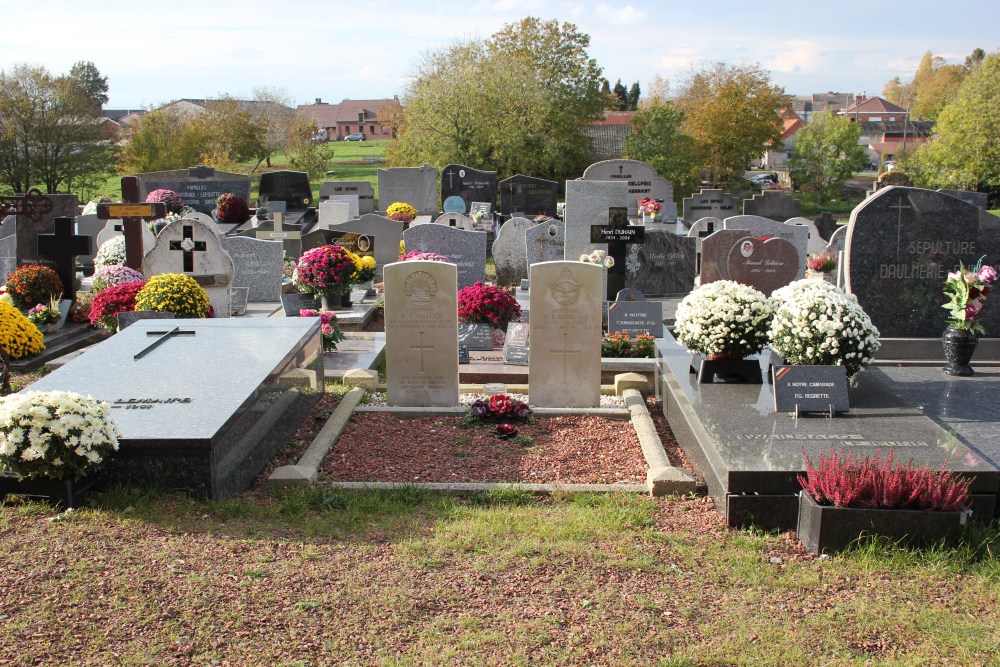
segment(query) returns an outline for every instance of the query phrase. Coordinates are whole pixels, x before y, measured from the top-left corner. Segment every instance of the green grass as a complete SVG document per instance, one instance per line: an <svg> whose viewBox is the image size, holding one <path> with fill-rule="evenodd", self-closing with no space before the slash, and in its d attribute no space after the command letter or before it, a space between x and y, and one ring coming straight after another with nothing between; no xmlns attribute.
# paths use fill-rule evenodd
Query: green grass
<svg viewBox="0 0 1000 667"><path fill-rule="evenodd" d="M991 209L993 210L988 210L988 212L994 215L999 216L1000 216L1000 209Z"/></svg>

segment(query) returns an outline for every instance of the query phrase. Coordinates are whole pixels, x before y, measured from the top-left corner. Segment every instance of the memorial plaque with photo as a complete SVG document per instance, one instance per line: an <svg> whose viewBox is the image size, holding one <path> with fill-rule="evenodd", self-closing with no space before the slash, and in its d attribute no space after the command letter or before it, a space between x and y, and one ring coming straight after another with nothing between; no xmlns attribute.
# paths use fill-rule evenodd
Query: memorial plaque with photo
<svg viewBox="0 0 1000 667"><path fill-rule="evenodd" d="M764 241L754 237L746 237L736 242L730 250L727 260L727 268L729 279L753 287L768 296L775 290L795 281L798 269L798 250L788 240L780 238L771 238Z"/></svg>

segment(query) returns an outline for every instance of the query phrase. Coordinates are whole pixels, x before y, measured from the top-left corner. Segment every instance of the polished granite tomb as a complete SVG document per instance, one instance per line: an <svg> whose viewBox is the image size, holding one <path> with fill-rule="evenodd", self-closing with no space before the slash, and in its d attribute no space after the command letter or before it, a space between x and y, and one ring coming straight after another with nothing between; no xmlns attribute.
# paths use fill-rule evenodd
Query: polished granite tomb
<svg viewBox="0 0 1000 667"><path fill-rule="evenodd" d="M90 395L112 405L112 414L123 435L119 452L108 462L105 471L111 479L143 484L153 481L219 501L246 489L300 424L324 389L323 359L318 318L243 319L172 319L140 320L33 384L31 390L68 390Z"/></svg>
<svg viewBox="0 0 1000 667"><path fill-rule="evenodd" d="M833 448L862 455L893 452L897 463L915 462L938 470L946 460L948 468L973 476L974 516L988 520L995 510L1000 479L995 446L990 450L981 425L974 438L964 436L955 423L934 418L934 405L920 403L921 398L907 390L903 372L871 367L860 375L857 386L850 389L851 411L833 417L812 414L796 418L790 413L775 413L771 384L699 384L690 369L692 356L667 333L656 345L660 355L660 384L665 415L678 442L707 481L709 493L730 526L756 525L763 528L787 530L795 527L800 486L796 477L804 472L803 451L815 463ZM953 387L960 392L972 387Z"/></svg>

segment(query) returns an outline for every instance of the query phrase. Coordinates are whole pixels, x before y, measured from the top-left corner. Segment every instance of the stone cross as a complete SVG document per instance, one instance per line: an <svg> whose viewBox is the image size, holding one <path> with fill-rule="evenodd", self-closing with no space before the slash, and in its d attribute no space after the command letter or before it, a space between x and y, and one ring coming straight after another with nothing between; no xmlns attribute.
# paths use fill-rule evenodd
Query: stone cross
<svg viewBox="0 0 1000 667"><path fill-rule="evenodd" d="M102 204L98 206L98 219L105 220L121 218L124 226L123 230L126 246L126 266L141 272L143 254L142 227L145 219L160 219L166 217L166 206L163 202L151 203L139 202L139 182L137 177L122 177L121 181L123 196L123 202L114 204Z"/></svg>
<svg viewBox="0 0 1000 667"><path fill-rule="evenodd" d="M39 234L37 238L39 254L52 258L63 286L63 298L75 303L75 273L76 255L86 255L90 250L90 236L74 235L73 230L74 217L56 217L54 221L54 234Z"/></svg>
<svg viewBox="0 0 1000 667"><path fill-rule="evenodd" d="M179 250L183 252L183 272L190 273L194 271L194 252L204 252L207 248L205 241L194 241L193 236L193 227L190 225L182 225L183 235L182 240L169 241L169 250Z"/></svg>
<svg viewBox="0 0 1000 667"><path fill-rule="evenodd" d="M301 229L289 229L285 230L283 227L283 220L284 214L276 211L273 215L273 231L258 231L255 236L260 239L271 240L296 239L301 238Z"/></svg>
<svg viewBox="0 0 1000 667"><path fill-rule="evenodd" d="M608 254L614 261L614 266L608 269L607 300L614 300L616 293L625 287L626 261L628 245L644 243L645 226L628 224L628 207L608 207L608 225L591 225L591 243L608 243Z"/></svg>

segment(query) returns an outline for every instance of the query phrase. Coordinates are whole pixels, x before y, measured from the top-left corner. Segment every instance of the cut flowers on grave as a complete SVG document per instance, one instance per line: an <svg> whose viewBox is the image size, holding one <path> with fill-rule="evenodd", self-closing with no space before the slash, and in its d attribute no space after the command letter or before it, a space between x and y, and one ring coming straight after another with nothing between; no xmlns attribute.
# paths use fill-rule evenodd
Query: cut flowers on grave
<svg viewBox="0 0 1000 667"><path fill-rule="evenodd" d="M48 304L39 303L27 311L27 318L40 329L51 324L57 323L61 317L58 306L58 298L53 298Z"/></svg>
<svg viewBox="0 0 1000 667"><path fill-rule="evenodd" d="M78 479L101 463L118 448L121 435L111 416L109 405L87 396L67 391L30 391L0 398L0 467L27 478Z"/></svg>
<svg viewBox="0 0 1000 667"><path fill-rule="evenodd" d="M293 280L300 292L313 294L319 296L329 296L349 292L352 283L356 282L358 256L341 246L324 245L305 252L301 257L294 272Z"/></svg>
<svg viewBox="0 0 1000 667"><path fill-rule="evenodd" d="M948 326L974 333L985 334L985 330L980 321L985 301L998 274L993 266L983 265L984 255L971 270L960 262L958 270L949 273L944 285L944 294L950 300L941 307L949 311Z"/></svg>
<svg viewBox="0 0 1000 667"><path fill-rule="evenodd" d="M332 312L325 310L305 309L301 309L299 313L300 317L319 317L320 319L323 350L327 352L336 350L337 343L341 342L345 337L339 326L336 315Z"/></svg>
<svg viewBox="0 0 1000 667"><path fill-rule="evenodd" d="M496 328L504 329L508 324L520 317L521 313L520 307L513 295L497 287L477 282L460 290L457 295L459 320L464 323L489 324Z"/></svg>
<svg viewBox="0 0 1000 667"><path fill-rule="evenodd" d="M119 312L131 312L136 310L136 302L138 293L145 287L146 283L142 282L130 282L107 287L95 295L90 305L89 320L92 326L100 326L113 333L118 330L117 316Z"/></svg>
<svg viewBox="0 0 1000 667"><path fill-rule="evenodd" d="M14 306L5 302L0 302L0 346L11 359L18 359L36 354L44 350L43 336L36 326L30 322L26 316Z"/></svg>
<svg viewBox="0 0 1000 667"><path fill-rule="evenodd" d="M586 252L580 256L579 261L597 265L602 265L606 268L612 268L615 263L613 257L607 255L606 251L597 249L588 254Z"/></svg>
<svg viewBox="0 0 1000 667"><path fill-rule="evenodd" d="M58 299L63 291L63 284L55 270L48 266L37 264L27 264L19 267L7 277L6 286L6 292L10 297L14 305L22 310L26 310L38 304L48 303L54 298Z"/></svg>
<svg viewBox="0 0 1000 667"><path fill-rule="evenodd" d="M757 353L767 344L768 328L772 315L771 302L765 295L752 287L728 280L721 280L702 285L686 296L677 307L674 337L690 351L706 355L729 355L741 357Z"/></svg>
<svg viewBox="0 0 1000 667"><path fill-rule="evenodd" d="M820 253L811 253L807 255L807 264L809 269L813 271L822 272L826 273L835 270L837 266L837 258L832 253L824 251Z"/></svg>
<svg viewBox="0 0 1000 667"><path fill-rule="evenodd" d="M639 200L638 209L640 213L654 217L659 214L663 207L661 202L652 198L646 197Z"/></svg>
<svg viewBox="0 0 1000 667"><path fill-rule="evenodd" d="M507 393L492 394L486 399L481 398L474 401L467 410L467 415L462 421L467 425L487 422L492 423L511 423L515 422L533 424L534 420L533 412L526 402L510 397ZM516 435L514 431L510 436Z"/></svg>
<svg viewBox="0 0 1000 667"><path fill-rule="evenodd" d="M843 365L849 378L873 361L874 354L880 347L878 330L858 303L856 297L825 281L799 280L772 292L772 300L776 306L769 332L771 349L792 365Z"/></svg>

